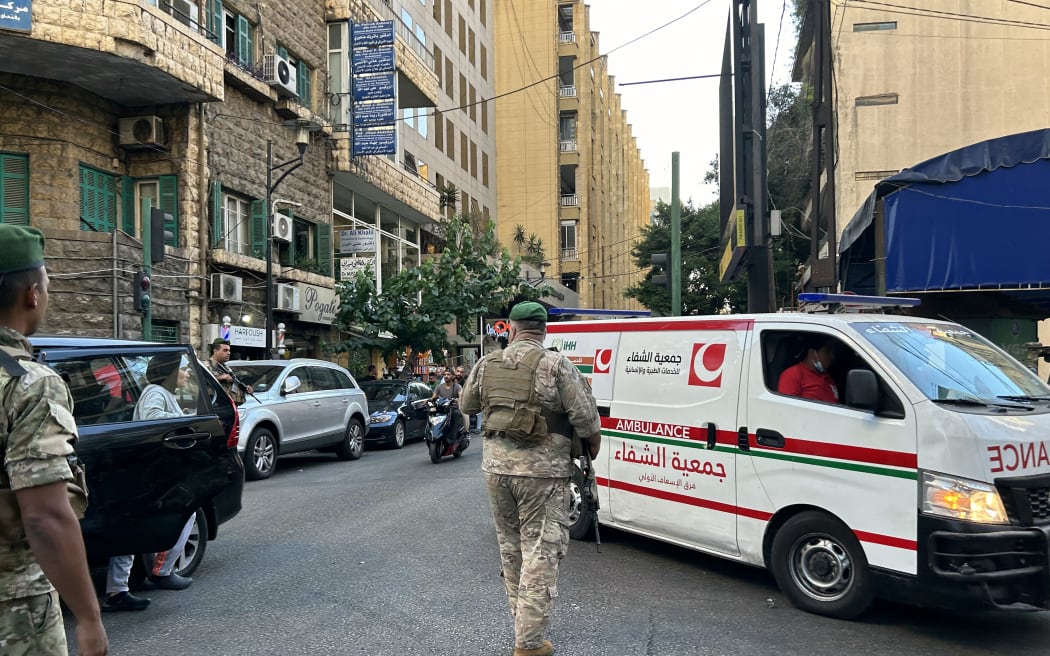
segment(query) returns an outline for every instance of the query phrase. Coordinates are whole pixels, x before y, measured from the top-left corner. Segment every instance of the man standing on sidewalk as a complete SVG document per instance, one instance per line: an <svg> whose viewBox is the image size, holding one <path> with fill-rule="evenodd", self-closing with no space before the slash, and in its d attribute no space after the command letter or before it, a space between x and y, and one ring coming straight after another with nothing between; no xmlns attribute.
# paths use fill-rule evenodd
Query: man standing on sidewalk
<svg viewBox="0 0 1050 656"><path fill-rule="evenodd" d="M472 370L462 392L461 409L467 413L484 412L482 467L493 512L504 581L515 624L515 656L549 656L555 652L552 643L545 639L557 586L558 567L567 550L569 539L568 514L569 482L572 471L571 440L574 429L594 458L600 447L600 418L588 383L563 355L543 349L547 318L545 307L533 301L516 304L510 313L509 347L486 355Z"/></svg>
<svg viewBox="0 0 1050 656"><path fill-rule="evenodd" d="M6 656L64 655L68 652L58 594L77 618L76 637L79 656L102 656L108 653L108 641L90 576L78 517L83 515L87 502L83 471L73 449L77 436L69 388L53 370L32 360L32 348L24 336L33 334L44 319L48 304L48 277L44 265L44 236L35 229L0 223L0 343L0 454L4 466L0 470L0 652Z"/></svg>

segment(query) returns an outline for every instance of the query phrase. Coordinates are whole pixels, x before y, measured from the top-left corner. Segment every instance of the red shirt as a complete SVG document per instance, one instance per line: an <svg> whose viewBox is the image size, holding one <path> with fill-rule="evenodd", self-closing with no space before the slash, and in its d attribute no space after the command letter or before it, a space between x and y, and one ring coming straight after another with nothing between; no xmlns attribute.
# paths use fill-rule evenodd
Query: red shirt
<svg viewBox="0 0 1050 656"><path fill-rule="evenodd" d="M778 382L778 393L814 400L832 403L839 403L838 391L831 376L826 373L817 373L801 362L783 371Z"/></svg>

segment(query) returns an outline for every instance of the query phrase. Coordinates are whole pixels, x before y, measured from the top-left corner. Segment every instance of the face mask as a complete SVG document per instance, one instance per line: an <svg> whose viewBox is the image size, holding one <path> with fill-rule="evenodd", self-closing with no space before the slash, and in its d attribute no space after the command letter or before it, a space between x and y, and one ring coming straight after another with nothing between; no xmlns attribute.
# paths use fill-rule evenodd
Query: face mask
<svg viewBox="0 0 1050 656"><path fill-rule="evenodd" d="M824 373L825 368L822 362L818 359L814 359L813 364L814 370L818 373Z"/></svg>

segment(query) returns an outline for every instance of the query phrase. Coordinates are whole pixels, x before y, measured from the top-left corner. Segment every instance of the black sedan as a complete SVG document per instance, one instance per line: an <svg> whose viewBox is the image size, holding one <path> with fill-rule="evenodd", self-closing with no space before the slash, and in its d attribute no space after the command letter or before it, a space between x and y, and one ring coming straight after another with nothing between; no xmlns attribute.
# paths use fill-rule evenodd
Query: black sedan
<svg viewBox="0 0 1050 656"><path fill-rule="evenodd" d="M428 424L425 403L432 395L432 390L422 382L399 380L375 380L361 382L360 387L366 394L370 416L369 430L365 438L365 444L381 443L393 448L403 448L406 439L423 438Z"/></svg>

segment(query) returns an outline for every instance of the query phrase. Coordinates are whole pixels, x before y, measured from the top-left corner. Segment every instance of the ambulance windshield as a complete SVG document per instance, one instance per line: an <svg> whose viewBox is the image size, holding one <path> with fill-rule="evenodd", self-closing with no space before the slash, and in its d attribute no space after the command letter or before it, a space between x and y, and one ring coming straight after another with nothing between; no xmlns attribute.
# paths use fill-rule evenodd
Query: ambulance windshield
<svg viewBox="0 0 1050 656"><path fill-rule="evenodd" d="M1050 388L1031 372L986 339L959 325L902 323L859 323L853 325L930 399L944 401L978 401L993 402L1004 398L1023 399L1050 396Z"/></svg>

